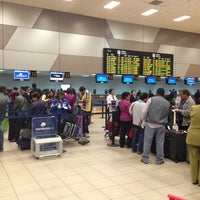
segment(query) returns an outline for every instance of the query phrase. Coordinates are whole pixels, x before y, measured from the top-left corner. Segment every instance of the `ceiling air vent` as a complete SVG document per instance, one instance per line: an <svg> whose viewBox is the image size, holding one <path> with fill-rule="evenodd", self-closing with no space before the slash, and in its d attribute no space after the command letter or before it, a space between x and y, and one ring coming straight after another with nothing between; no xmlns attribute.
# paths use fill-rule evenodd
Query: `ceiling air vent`
<svg viewBox="0 0 200 200"><path fill-rule="evenodd" d="M154 5L158 5L162 3L164 1L157 0L154 0L148 4Z"/></svg>

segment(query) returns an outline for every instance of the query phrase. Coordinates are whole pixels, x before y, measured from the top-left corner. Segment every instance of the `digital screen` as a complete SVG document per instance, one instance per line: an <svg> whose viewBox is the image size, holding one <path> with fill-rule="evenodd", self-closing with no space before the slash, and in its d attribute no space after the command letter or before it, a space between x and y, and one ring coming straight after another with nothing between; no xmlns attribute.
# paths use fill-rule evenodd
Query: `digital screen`
<svg viewBox="0 0 200 200"><path fill-rule="evenodd" d="M170 85L175 85L176 83L176 78L174 77L170 77L166 78L166 83Z"/></svg>
<svg viewBox="0 0 200 200"><path fill-rule="evenodd" d="M65 91L72 86L71 85L71 84L61 84L61 88L64 92Z"/></svg>
<svg viewBox="0 0 200 200"><path fill-rule="evenodd" d="M103 51L103 61L104 73L121 75L128 74L134 75L155 76L173 76L173 54L154 53L150 52L131 51L129 50L116 49L104 48Z"/></svg>
<svg viewBox="0 0 200 200"><path fill-rule="evenodd" d="M132 75L123 75L122 78L122 82L128 84L129 84L133 83L133 79L134 80Z"/></svg>
<svg viewBox="0 0 200 200"><path fill-rule="evenodd" d="M64 73L60 72L50 72L50 81L61 82L64 80Z"/></svg>
<svg viewBox="0 0 200 200"><path fill-rule="evenodd" d="M189 78L185 78L184 83L188 85L194 85L195 83L195 78L193 77L187 77Z"/></svg>
<svg viewBox="0 0 200 200"><path fill-rule="evenodd" d="M29 71L15 70L14 71L14 80L29 80L30 78L30 76Z"/></svg>
<svg viewBox="0 0 200 200"><path fill-rule="evenodd" d="M95 78L97 83L107 83L108 81L108 74L96 74Z"/></svg>
<svg viewBox="0 0 200 200"><path fill-rule="evenodd" d="M147 76L145 79L145 83L148 84L156 84L156 77L154 76Z"/></svg>

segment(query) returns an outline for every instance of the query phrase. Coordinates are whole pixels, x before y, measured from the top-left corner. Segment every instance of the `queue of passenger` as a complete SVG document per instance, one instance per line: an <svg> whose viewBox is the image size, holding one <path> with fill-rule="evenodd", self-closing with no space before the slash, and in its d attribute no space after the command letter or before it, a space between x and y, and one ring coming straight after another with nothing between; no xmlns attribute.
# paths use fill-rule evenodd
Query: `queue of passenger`
<svg viewBox="0 0 200 200"><path fill-rule="evenodd" d="M32 87L28 86L18 88L14 87L10 90L4 86L0 86L0 151L3 151L3 144L4 140L2 126L2 122L8 112L9 121L8 141L13 142L17 142L20 135L20 130L26 128L31 128L31 117L49 114L55 115L58 119L58 134L61 134L63 130L63 123L68 116L74 112L76 114L80 110L87 112L86 121L84 124L84 129L83 133L89 133L88 124L89 126L89 117L91 110L91 94L81 85L80 90L76 92L74 88L69 88L65 91L59 90L56 91L52 90L42 90L37 87L36 83L32 83Z"/></svg>
<svg viewBox="0 0 200 200"><path fill-rule="evenodd" d="M187 89L176 91L174 89L169 91L169 94L165 94L165 90L162 88L158 88L154 96L150 90L149 94L140 92L138 96L136 91L132 89L131 94L128 92L122 92L122 99L120 100L114 98L114 90L113 88L108 91L112 91L107 98L108 107L111 105L111 100L117 102L116 104L120 109L120 111L114 110L120 113L120 127L119 136L120 134L119 144L121 148L126 144L128 149L130 146L128 140L129 140L128 133L132 125L134 128L134 135L132 139L132 152L135 153L141 154L141 162L145 164L149 164L149 159L152 142L154 136L156 139L156 153L155 162L158 166L164 163L164 144L166 128L168 126L172 128L176 123L178 126L178 130L188 131L187 140L186 139L189 149L189 158L188 162L190 162L191 179L193 184L200 184L200 125L199 116L200 104L200 90L197 90L193 97ZM130 126L130 119L129 114L132 114L132 121ZM174 113L176 113L176 119L174 119ZM127 137L127 142L125 142L125 137Z"/></svg>

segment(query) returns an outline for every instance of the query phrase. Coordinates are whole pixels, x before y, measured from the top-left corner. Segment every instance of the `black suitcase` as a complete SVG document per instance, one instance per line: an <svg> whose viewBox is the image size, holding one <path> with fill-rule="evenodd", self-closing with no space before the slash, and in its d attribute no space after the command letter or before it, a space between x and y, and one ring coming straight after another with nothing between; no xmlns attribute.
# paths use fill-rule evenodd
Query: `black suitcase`
<svg viewBox="0 0 200 200"><path fill-rule="evenodd" d="M23 152L23 150L27 150L31 149L31 140L29 137L28 139L26 138L19 137L17 141L18 146Z"/></svg>
<svg viewBox="0 0 200 200"><path fill-rule="evenodd" d="M187 157L186 159L187 152L186 154L186 134L185 130L184 132L177 131L172 129L173 130L169 130L169 158L177 163L178 162L186 161Z"/></svg>

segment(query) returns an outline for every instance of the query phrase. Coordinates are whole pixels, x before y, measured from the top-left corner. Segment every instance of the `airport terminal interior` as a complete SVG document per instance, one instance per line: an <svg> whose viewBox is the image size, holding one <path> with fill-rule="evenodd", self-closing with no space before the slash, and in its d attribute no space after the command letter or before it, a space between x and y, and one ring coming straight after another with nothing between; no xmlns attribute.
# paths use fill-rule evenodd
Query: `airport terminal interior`
<svg viewBox="0 0 200 200"><path fill-rule="evenodd" d="M15 142L10 142L8 138L8 127L4 132L4 146L0 153L0 200L154 200L200 200L200 186L192 184L190 172L190 163L185 161L177 163L167 158L164 159L164 163L158 165L155 161L155 154L151 153L148 165L141 162L141 155L132 152L131 148L119 148L119 136L115 136L114 145L109 137L105 137L105 114L101 106L106 102L106 97L110 88L114 88L117 98L121 97L122 92L134 90L155 94L158 87L165 88L166 95L172 90L188 89L192 95L200 88L200 42L199 10L200 0L184 0L180 1L168 0L121 0L113 1L117 7L113 10L105 6L110 0L5 0L0 2L0 86L5 85L9 89L26 85L31 87L32 83L36 83L38 88L58 90L64 87L71 87L78 91L80 86L84 86L93 96L93 106L91 120L87 136L90 143L82 145L72 137L63 139L57 136L66 151L60 151L58 155L51 155L39 158L35 155L38 148L35 142L34 150L21 150ZM106 75L106 81L96 79L97 75ZM122 79L128 75L132 80L128 83ZM154 13L145 13L149 9ZM24 72L30 76L24 78ZM147 81L150 76L151 82ZM182 14L184 18L179 18ZM172 82L168 82L170 78Z"/></svg>

